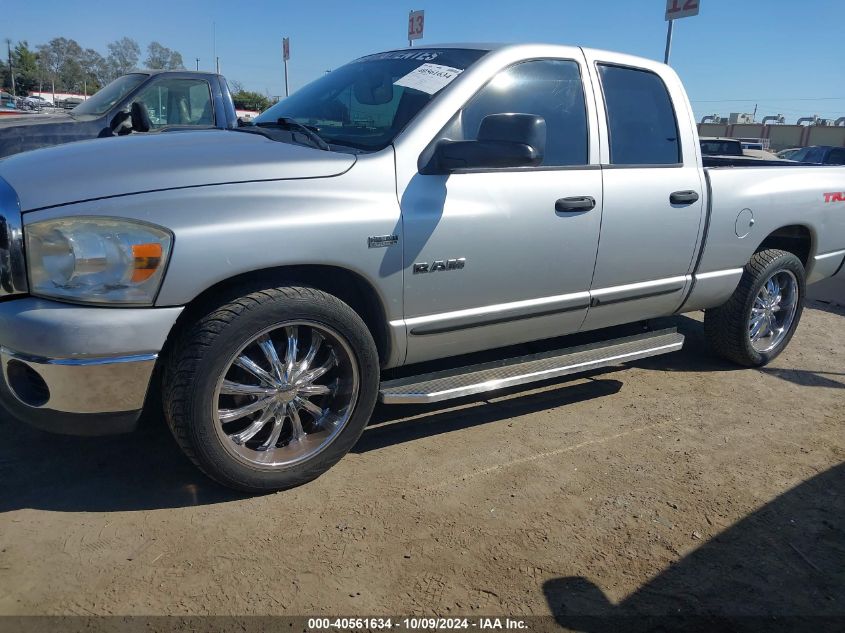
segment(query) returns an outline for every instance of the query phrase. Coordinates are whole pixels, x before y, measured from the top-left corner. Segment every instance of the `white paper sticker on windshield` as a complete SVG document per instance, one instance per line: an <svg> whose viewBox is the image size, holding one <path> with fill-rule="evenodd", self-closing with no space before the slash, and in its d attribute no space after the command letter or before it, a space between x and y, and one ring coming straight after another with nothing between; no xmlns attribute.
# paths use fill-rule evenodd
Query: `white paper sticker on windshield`
<svg viewBox="0 0 845 633"><path fill-rule="evenodd" d="M395 82L394 85L415 89L430 94L434 94L454 80L463 70L433 63L425 63Z"/></svg>

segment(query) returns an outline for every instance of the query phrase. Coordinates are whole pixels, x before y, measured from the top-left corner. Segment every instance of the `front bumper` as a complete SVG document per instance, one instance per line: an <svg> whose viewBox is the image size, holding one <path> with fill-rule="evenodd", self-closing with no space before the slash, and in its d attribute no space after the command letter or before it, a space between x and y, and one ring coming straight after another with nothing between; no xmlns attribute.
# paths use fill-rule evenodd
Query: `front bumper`
<svg viewBox="0 0 845 633"><path fill-rule="evenodd" d="M75 306L37 299L26 298L0 303L0 364L2 371L0 398L7 409L16 417L39 428L60 433L95 435L125 432L133 429L143 408L158 355L182 308L148 308L130 309Z"/></svg>

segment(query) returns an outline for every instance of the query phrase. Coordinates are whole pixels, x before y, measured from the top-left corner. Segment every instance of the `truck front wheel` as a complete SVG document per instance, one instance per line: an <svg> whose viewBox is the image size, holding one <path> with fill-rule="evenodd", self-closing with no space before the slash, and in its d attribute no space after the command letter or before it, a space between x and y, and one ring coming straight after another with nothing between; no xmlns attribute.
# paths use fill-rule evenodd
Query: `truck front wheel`
<svg viewBox="0 0 845 633"><path fill-rule="evenodd" d="M206 474L226 486L250 492L264 492L288 488L310 481L329 469L351 449L367 425L377 397L380 364L371 334L359 316L347 305L331 295L306 287L281 287L254 292L215 309L184 330L173 347L164 372L163 391L166 417L173 433L185 453Z"/></svg>
<svg viewBox="0 0 845 633"><path fill-rule="evenodd" d="M805 293L805 272L801 261L792 253L775 249L756 252L745 268L739 285L729 300L723 306L705 311L704 327L705 335L711 347L718 355L744 366L757 367L766 365L783 351L791 339L798 325L803 310Z"/></svg>

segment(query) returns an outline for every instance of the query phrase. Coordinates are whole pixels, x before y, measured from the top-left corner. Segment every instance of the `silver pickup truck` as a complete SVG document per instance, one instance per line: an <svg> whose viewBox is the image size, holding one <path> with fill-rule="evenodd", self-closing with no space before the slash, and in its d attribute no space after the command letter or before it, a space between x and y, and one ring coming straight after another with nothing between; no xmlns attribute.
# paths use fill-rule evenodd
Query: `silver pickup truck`
<svg viewBox="0 0 845 633"><path fill-rule="evenodd" d="M133 429L143 409L161 403L176 440L199 468L222 484L250 491L283 489L315 478L341 459L363 433L377 400L394 404L437 402L679 350L684 337L670 329L614 338L605 328L705 309L704 331L715 352L744 366L764 366L785 348L799 323L807 284L842 272L845 255L845 169L835 167L708 164L703 162L691 108L678 76L666 65L625 55L562 45L455 45L397 50L366 56L322 77L262 114L254 126L80 142L21 154L0 161L0 341L2 403L17 417L45 429L86 435ZM590 344L510 357L500 348L588 331L599 333ZM485 362L467 360L482 350Z"/></svg>

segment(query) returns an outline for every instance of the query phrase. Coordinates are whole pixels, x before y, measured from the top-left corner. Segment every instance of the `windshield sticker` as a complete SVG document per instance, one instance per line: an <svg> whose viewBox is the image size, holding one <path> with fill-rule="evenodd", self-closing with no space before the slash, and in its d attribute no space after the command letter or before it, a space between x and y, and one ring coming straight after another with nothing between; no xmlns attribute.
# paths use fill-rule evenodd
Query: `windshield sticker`
<svg viewBox="0 0 845 633"><path fill-rule="evenodd" d="M436 64L427 63L420 66L395 82L394 85L414 89L430 94L436 93L454 80L463 70Z"/></svg>
<svg viewBox="0 0 845 633"><path fill-rule="evenodd" d="M423 50L419 51L396 51L374 54L357 59L355 62L364 62L395 59L408 60L433 61L440 55L440 51L428 50Z"/></svg>

